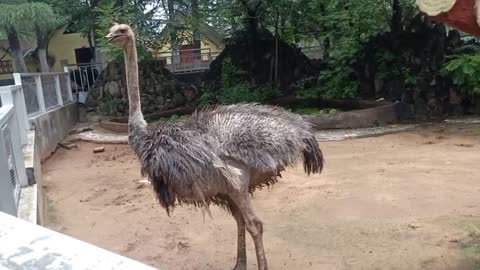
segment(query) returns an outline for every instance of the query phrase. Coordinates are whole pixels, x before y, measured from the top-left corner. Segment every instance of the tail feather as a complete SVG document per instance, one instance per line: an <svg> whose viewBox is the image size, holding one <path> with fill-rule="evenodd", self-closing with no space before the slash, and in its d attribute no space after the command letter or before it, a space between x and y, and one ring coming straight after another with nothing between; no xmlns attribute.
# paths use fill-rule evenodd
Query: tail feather
<svg viewBox="0 0 480 270"><path fill-rule="evenodd" d="M306 147L303 151L304 162L303 164L305 172L309 175L313 173L313 174L322 172L324 164L324 160L322 152L319 146L318 142L314 136L304 139Z"/></svg>

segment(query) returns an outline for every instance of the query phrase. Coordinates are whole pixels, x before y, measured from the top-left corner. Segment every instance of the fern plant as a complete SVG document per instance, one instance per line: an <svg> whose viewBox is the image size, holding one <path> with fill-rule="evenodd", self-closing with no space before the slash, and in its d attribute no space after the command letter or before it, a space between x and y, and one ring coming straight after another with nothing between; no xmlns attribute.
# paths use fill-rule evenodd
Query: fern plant
<svg viewBox="0 0 480 270"><path fill-rule="evenodd" d="M442 74L449 77L453 80L454 84L460 87L461 91L465 94L470 95L480 95L480 55L474 54L463 54L461 55L456 55L452 56L448 62L444 66L442 70Z"/></svg>

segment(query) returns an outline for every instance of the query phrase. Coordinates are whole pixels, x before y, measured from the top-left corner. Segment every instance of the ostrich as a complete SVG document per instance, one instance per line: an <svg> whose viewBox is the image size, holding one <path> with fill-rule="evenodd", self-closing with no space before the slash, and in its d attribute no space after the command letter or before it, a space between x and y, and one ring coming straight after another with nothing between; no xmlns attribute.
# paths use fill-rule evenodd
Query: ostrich
<svg viewBox="0 0 480 270"><path fill-rule="evenodd" d="M195 112L188 120L161 123L156 126L147 126L141 111L135 34L129 26L124 24L114 24L107 36L108 41L124 49L129 105L129 143L140 161L142 174L148 176L159 201L169 215L175 204L190 204L208 209L209 204L219 205L231 213L236 221L238 232L237 254L235 270L246 270L245 229L249 232L253 240L256 253L258 269L263 270L268 268L262 239L263 229L262 223L255 213L251 195L255 189L274 184L284 169L302 159L305 173L320 173L324 163L322 153L310 125L300 117L280 108L255 104L241 104L215 107Z"/></svg>

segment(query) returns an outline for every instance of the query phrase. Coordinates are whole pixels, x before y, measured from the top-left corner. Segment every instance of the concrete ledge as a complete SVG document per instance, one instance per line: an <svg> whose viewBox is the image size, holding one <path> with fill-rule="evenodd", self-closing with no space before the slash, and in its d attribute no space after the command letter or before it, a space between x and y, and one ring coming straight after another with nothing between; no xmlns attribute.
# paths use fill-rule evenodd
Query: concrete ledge
<svg viewBox="0 0 480 270"><path fill-rule="evenodd" d="M27 222L4 213L0 212L0 269L76 269L80 270L95 269L136 270L154 270L154 268L148 266L106 250L70 237L36 225Z"/></svg>
<svg viewBox="0 0 480 270"><path fill-rule="evenodd" d="M409 119L413 117L413 112L409 105L401 102L397 102L381 106L359 110L335 113L330 115L311 115L303 116L305 120L310 122L316 130L335 129L362 128L398 123L399 121Z"/></svg>
<svg viewBox="0 0 480 270"><path fill-rule="evenodd" d="M33 224L38 224L38 201L37 197L38 193L36 184L21 188L21 193L19 203L17 217Z"/></svg>
<svg viewBox="0 0 480 270"><path fill-rule="evenodd" d="M57 144L65 138L78 121L78 109L77 104L71 103L62 107L56 108L43 114L31 117L30 122L31 126L34 126L36 133L36 144L38 144L38 149L41 160L43 160L51 155L57 149Z"/></svg>
<svg viewBox="0 0 480 270"><path fill-rule="evenodd" d="M22 150L24 155L25 165L29 186L22 187L19 201L18 212L18 217L35 224L43 224L44 208L44 197L42 191L41 168L41 164L38 149L38 145L36 142L36 132L32 130L27 133L28 140L27 145L24 146Z"/></svg>

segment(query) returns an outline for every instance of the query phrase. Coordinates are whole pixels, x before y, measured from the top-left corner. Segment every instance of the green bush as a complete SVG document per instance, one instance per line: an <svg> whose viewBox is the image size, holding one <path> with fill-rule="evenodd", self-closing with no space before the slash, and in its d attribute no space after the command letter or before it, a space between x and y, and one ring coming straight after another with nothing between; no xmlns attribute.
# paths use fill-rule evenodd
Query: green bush
<svg viewBox="0 0 480 270"><path fill-rule="evenodd" d="M459 86L463 94L470 95L480 95L480 55L474 54L463 54L453 56L444 66L442 73L452 79L455 85Z"/></svg>
<svg viewBox="0 0 480 270"><path fill-rule="evenodd" d="M205 85L204 92L200 99L200 104L203 106L208 106L216 103L225 104L232 104L244 102L261 102L274 97L278 94L275 88L268 85L258 85L248 82L247 73L238 69L232 64L230 58L225 58L222 64L221 87L216 93L211 85Z"/></svg>

